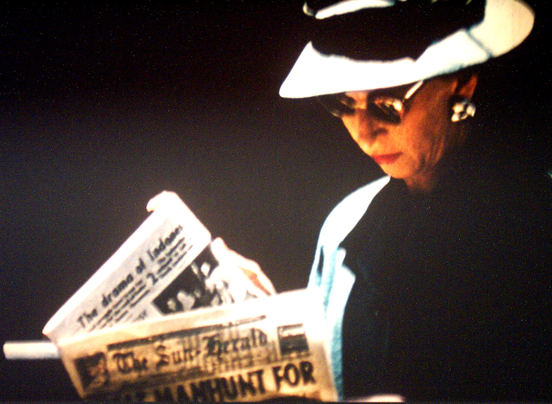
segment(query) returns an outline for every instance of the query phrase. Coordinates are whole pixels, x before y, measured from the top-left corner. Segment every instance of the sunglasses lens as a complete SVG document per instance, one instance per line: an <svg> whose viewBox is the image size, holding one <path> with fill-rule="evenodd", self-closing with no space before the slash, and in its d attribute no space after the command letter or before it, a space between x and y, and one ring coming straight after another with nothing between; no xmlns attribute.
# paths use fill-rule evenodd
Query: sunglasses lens
<svg viewBox="0 0 552 404"><path fill-rule="evenodd" d="M347 106L343 101L343 97L339 95L331 94L333 95L325 95L316 97L317 101L328 111L334 116L340 118L346 115L354 113L354 109Z"/></svg>
<svg viewBox="0 0 552 404"><path fill-rule="evenodd" d="M394 124L398 124L401 123L401 115L399 111L395 107L393 104L385 102L381 103L372 103L368 104L368 109L371 115L375 118L381 121Z"/></svg>
<svg viewBox="0 0 552 404"><path fill-rule="evenodd" d="M381 121L394 124L398 124L401 123L401 116L402 102L398 99L387 97L369 101L367 105L368 112L375 118ZM316 98L319 103L334 116L340 118L346 115L354 114L354 102L349 98L342 94L334 95L327 95L319 96Z"/></svg>

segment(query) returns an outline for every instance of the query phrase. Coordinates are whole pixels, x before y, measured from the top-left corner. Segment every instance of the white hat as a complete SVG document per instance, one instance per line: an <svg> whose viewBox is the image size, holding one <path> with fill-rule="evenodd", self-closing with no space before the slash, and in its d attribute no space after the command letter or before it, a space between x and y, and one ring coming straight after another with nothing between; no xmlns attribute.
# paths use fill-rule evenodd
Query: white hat
<svg viewBox="0 0 552 404"><path fill-rule="evenodd" d="M302 98L326 94L391 87L402 85L457 71L463 68L479 64L508 52L521 43L530 34L534 21L534 14L531 8L521 0L486 0L484 7L484 17L481 21L466 27L460 27L444 37L431 42L424 48L419 56L407 56L384 60L367 59L361 60L348 56L318 51L312 41L305 47L280 89L280 95L285 98ZM360 11L363 12L396 6L395 0L346 0L314 12L305 7L305 13L310 12L317 22ZM383 24L389 26L393 23L384 21ZM372 31L372 36L377 37L377 31ZM432 4L443 0L433 0Z"/></svg>

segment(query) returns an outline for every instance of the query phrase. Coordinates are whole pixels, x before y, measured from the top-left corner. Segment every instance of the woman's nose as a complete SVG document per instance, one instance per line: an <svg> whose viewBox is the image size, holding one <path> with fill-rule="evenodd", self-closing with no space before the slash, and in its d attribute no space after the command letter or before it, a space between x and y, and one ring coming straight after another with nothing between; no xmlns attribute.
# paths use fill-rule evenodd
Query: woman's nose
<svg viewBox="0 0 552 404"><path fill-rule="evenodd" d="M342 120L345 126L355 141L359 142L359 141L370 144L374 142L380 134L384 134L386 130L383 125L379 122L365 109L355 109L354 113L343 117Z"/></svg>

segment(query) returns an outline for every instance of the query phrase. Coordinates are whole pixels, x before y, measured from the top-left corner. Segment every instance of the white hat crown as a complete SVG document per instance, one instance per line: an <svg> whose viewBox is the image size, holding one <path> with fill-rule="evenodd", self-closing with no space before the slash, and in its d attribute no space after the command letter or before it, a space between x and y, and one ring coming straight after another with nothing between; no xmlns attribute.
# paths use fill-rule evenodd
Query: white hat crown
<svg viewBox="0 0 552 404"><path fill-rule="evenodd" d="M531 32L534 21L534 14L531 8L521 0L486 0L484 7L484 17L477 23L456 29L444 37L428 43L419 55L407 55L390 59L378 58L359 58L332 52L320 51L312 41L304 49L280 89L280 96L287 98L302 98L326 94L391 87L410 83L457 71L467 67L479 64L508 52L520 44ZM323 23L351 14L357 13L358 19L372 10L387 8L390 10L400 3L393 0L346 0L315 10L306 5L304 10L315 19ZM446 2L451 0L435 0L431 2Z"/></svg>

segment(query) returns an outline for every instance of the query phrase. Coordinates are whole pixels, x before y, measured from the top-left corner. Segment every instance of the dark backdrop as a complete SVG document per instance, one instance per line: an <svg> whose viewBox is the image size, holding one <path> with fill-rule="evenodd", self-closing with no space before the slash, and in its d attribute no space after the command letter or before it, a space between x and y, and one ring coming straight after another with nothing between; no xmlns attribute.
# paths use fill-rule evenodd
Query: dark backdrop
<svg viewBox="0 0 552 404"><path fill-rule="evenodd" d="M330 209L349 192L380 174L376 168L355 146L339 123L328 116L311 100L280 100L277 90L307 40L300 23L302 1L235 1L141 2L131 5L117 1L109 5L93 3L42 5L27 3L0 7L0 341L42 339L41 330L49 318L77 290L147 217L146 202L162 190L175 190L214 235L222 237L232 249L258 262L280 291L305 287L319 229ZM522 155L540 165L550 161L550 50L545 45L550 29L542 24L550 16L537 6L537 25L529 40L517 50L495 62L497 69L486 75L478 117L482 126L490 127ZM59 361L6 361L0 361L0 400L65 400L78 399Z"/></svg>

